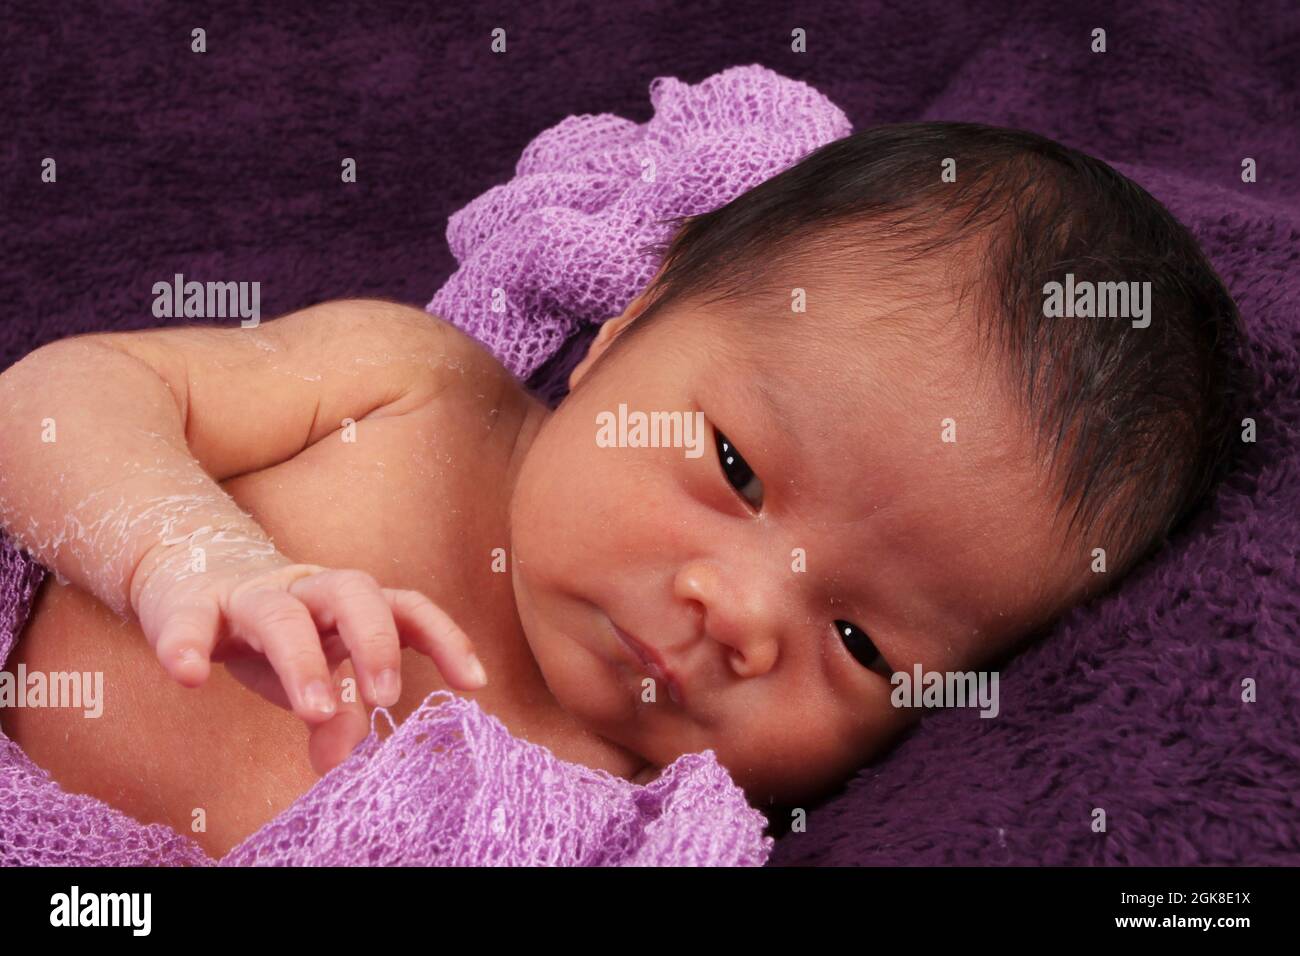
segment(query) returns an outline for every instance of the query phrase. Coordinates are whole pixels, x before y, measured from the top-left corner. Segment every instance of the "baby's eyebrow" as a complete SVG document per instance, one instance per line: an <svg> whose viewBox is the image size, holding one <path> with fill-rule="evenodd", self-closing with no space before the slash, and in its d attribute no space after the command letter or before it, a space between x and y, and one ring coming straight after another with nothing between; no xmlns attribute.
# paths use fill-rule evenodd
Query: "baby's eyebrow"
<svg viewBox="0 0 1300 956"><path fill-rule="evenodd" d="M797 431L793 426L791 416L787 407L769 387L764 379L752 376L739 378L747 399L748 406L761 405L766 411L768 417L787 444L792 445L802 456L803 444Z"/></svg>

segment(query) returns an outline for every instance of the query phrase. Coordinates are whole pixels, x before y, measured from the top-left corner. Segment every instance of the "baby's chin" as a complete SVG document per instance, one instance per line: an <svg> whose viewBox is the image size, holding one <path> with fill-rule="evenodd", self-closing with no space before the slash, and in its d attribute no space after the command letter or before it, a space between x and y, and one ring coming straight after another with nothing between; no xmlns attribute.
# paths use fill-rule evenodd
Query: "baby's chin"
<svg viewBox="0 0 1300 956"><path fill-rule="evenodd" d="M653 704L634 703L630 716L624 716L626 699L615 695L607 699L579 677L555 681L562 694L556 695L562 707L587 730L643 761L645 765L627 780L642 785L652 782L681 755L708 750L745 794L748 802L758 808L806 806L828 795L844 784L852 774L821 768L791 774L792 761L770 760L757 764L751 757L729 758L725 741L714 741L690 732L678 738L670 729L647 726Z"/></svg>
<svg viewBox="0 0 1300 956"><path fill-rule="evenodd" d="M644 730L642 708L653 705L639 704L631 679L606 663L590 656L579 646L571 644L556 647L542 642L531 646L535 662L556 704L587 730L623 748L641 754L636 740Z"/></svg>

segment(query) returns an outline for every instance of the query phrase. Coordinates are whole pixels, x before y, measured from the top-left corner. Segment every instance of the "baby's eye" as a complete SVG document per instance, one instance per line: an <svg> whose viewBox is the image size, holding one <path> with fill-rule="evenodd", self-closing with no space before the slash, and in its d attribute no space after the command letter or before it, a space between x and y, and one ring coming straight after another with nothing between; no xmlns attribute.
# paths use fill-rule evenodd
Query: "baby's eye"
<svg viewBox="0 0 1300 956"><path fill-rule="evenodd" d="M763 488L761 482L731 442L719 431L715 430L715 436L719 457L727 480L756 510L761 509L763 498Z"/></svg>
<svg viewBox="0 0 1300 956"><path fill-rule="evenodd" d="M891 668L865 632L857 626L847 621L838 620L833 623L837 633L855 659L863 666L887 677L893 673Z"/></svg>

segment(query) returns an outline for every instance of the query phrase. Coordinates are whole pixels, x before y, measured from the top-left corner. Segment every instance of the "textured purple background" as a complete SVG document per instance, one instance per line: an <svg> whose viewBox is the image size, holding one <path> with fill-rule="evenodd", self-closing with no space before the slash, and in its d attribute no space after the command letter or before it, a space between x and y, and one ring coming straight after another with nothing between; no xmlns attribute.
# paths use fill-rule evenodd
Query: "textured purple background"
<svg viewBox="0 0 1300 956"><path fill-rule="evenodd" d="M809 815L808 831L778 841L775 864L1300 862L1300 690L1296 545L1300 537L1300 403L1297 300L1300 18L1290 3L1148 3L1029 5L823 2L791 14L787 4L503 3L470 12L440 4L414 5L415 14L358 8L229 3L195 16L170 3L18 4L0 18L0 94L7 119L0 148L3 248L0 368L38 344L81 331L151 327L151 284L176 272L203 279L260 280L265 317L338 296L383 296L421 307L455 267L442 236L448 214L511 174L522 147L568 113L613 112L642 123L649 118L648 82L662 73L693 83L730 65L758 62L818 87L862 126L915 119L975 120L1032 129L1109 160L1158 195L1201 237L1243 310L1260 375L1259 439L1209 510L1112 595L1070 614L1045 641L1004 670L999 719L940 712L890 756ZM509 54L491 56L487 36L496 25L508 30ZM358 158L359 183L339 183L340 157ZM58 185L40 184L40 159L58 159ZM208 54L188 52L192 27L208 30ZM790 53L789 32L806 28L810 53ZM1089 53L1089 32L1106 28L1109 53ZM1259 182L1240 182L1241 157L1258 160ZM1241 678L1258 681L1258 703L1240 702ZM1108 833L1089 830L1093 807L1107 809Z"/></svg>

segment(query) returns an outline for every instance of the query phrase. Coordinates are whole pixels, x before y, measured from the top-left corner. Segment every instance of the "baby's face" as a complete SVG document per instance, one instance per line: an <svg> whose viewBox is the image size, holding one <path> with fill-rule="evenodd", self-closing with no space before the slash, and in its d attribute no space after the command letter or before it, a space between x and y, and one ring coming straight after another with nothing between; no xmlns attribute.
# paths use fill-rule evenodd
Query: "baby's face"
<svg viewBox="0 0 1300 956"><path fill-rule="evenodd" d="M1066 551L1052 525L1052 501L1024 457L1018 419L971 353L935 330L897 335L874 328L869 313L842 335L806 315L759 322L723 310L682 307L602 355L627 322L611 319L574 377L574 390L540 427L520 467L511 507L512 568L520 618L536 662L559 703L596 733L663 767L681 754L711 748L753 801L795 804L843 781L919 715L890 705L890 671L975 669L1067 603L1088 567L1081 546ZM600 415L618 417L620 403L632 412L703 412L702 455L683 447L604 447L598 440ZM678 688L641 662L620 638L614 625L657 653ZM946 418L955 421L956 442L942 441ZM882 315L905 306L878 300L872 307Z"/></svg>

